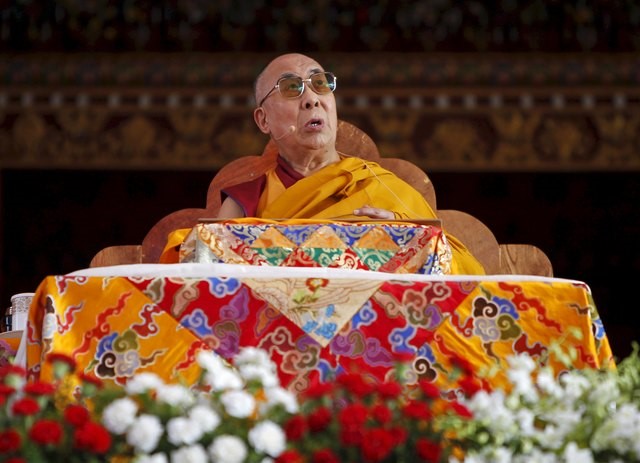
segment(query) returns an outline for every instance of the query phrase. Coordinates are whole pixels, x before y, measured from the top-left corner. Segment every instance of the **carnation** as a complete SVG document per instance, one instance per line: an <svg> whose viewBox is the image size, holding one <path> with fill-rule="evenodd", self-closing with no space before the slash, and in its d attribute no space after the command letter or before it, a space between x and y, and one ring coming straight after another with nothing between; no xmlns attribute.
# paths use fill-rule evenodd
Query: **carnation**
<svg viewBox="0 0 640 463"><path fill-rule="evenodd" d="M137 411L138 411L138 406L130 397L125 397L116 400L105 408L102 414L102 422L109 431L115 434L123 434L134 423Z"/></svg>
<svg viewBox="0 0 640 463"><path fill-rule="evenodd" d="M161 385L156 391L156 398L159 402L168 404L172 406L187 408L194 403L194 396L188 389L180 385Z"/></svg>
<svg viewBox="0 0 640 463"><path fill-rule="evenodd" d="M220 416L212 409L205 405L195 405L189 412L189 417L191 421L197 423L204 433L208 433L215 430L221 422Z"/></svg>
<svg viewBox="0 0 640 463"><path fill-rule="evenodd" d="M221 463L240 463L244 462L248 454L247 447L243 440L236 436L232 435L222 435L215 438L208 450L213 461Z"/></svg>
<svg viewBox="0 0 640 463"><path fill-rule="evenodd" d="M259 423L249 431L249 441L258 451L263 452L273 457L277 457L284 451L286 443L286 437L284 432L281 427L272 421L267 420Z"/></svg>
<svg viewBox="0 0 640 463"><path fill-rule="evenodd" d="M227 413L232 416L238 418L246 418L254 413L256 405L255 397L245 391L239 390L231 390L223 393L220 397L220 401L224 406Z"/></svg>
<svg viewBox="0 0 640 463"><path fill-rule="evenodd" d="M203 432L198 422L185 417L178 416L169 420L166 427L169 442L175 445L188 444L193 444L201 438Z"/></svg>
<svg viewBox="0 0 640 463"><path fill-rule="evenodd" d="M134 447L138 452L149 453L155 449L164 431L160 419L156 416L147 414L143 414L138 417L130 427L126 437L127 443Z"/></svg>
<svg viewBox="0 0 640 463"><path fill-rule="evenodd" d="M180 448L171 452L171 463L207 463L208 460L206 451L204 449L201 445L196 444Z"/></svg>
<svg viewBox="0 0 640 463"><path fill-rule="evenodd" d="M164 383L160 377L154 373L148 372L142 372L129 379L126 384L125 387L126 392L131 395L140 394L144 393L148 391L157 389L163 385Z"/></svg>

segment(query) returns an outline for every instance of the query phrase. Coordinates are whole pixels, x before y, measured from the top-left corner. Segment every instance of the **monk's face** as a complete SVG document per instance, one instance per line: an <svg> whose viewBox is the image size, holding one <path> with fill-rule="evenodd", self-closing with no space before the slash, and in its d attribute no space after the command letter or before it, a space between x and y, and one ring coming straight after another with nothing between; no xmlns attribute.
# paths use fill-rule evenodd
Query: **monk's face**
<svg viewBox="0 0 640 463"><path fill-rule="evenodd" d="M334 93L319 94L314 92L306 82L303 93L298 98L286 98L276 88L254 112L254 119L262 132L270 135L280 149L281 153L304 149L316 150L325 148L334 149L337 131L337 114ZM288 54L279 57L272 61L263 72L256 83L256 99L259 103L273 88L281 77L294 75L306 79L312 74L325 71L318 63L309 57L299 54Z"/></svg>

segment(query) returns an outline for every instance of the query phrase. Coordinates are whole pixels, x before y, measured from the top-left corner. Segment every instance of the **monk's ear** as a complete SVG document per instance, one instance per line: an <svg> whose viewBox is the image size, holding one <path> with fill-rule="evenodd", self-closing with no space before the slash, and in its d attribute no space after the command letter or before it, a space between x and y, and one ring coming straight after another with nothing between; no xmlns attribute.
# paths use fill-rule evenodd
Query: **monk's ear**
<svg viewBox="0 0 640 463"><path fill-rule="evenodd" d="M258 127L260 131L266 134L270 133L269 125L264 108L259 107L254 110L253 116L254 114L254 120Z"/></svg>

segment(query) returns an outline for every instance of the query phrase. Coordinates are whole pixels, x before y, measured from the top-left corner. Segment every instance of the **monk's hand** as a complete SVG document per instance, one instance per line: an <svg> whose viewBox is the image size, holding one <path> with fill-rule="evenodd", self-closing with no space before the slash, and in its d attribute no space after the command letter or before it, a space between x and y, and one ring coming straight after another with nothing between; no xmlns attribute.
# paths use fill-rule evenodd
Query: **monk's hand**
<svg viewBox="0 0 640 463"><path fill-rule="evenodd" d="M354 210L353 214L357 216L364 216L376 219L391 220L395 219L395 214L391 211L384 209L373 207L368 205L364 205L363 207Z"/></svg>

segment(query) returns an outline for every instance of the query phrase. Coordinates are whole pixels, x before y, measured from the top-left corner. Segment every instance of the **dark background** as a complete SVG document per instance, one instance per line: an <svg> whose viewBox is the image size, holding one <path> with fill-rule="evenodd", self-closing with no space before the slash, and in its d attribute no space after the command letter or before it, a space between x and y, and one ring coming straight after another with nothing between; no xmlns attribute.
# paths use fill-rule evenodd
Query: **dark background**
<svg viewBox="0 0 640 463"><path fill-rule="evenodd" d="M476 216L491 228L499 242L535 244L546 252L552 262L555 277L582 280L590 286L615 355L620 358L630 353L632 341L640 339L639 304L637 277L640 272L640 255L638 241L640 234L640 183L636 172L540 173L454 173L437 172L429 174L435 186L439 209L459 209ZM139 244L153 224L165 215L182 208L204 206L208 185L215 172L187 171L5 170L0 171L1 195L4 207L1 213L3 240L1 300L8 307L11 293L34 291L45 275L60 274L87 267L92 257L103 247L122 244Z"/></svg>
<svg viewBox="0 0 640 463"><path fill-rule="evenodd" d="M638 2L507 0L477 1L381 1L371 5L358 1L290 0L225 2L154 0L88 2L84 0L0 0L0 53L110 53L253 52L276 53L292 51L311 53L351 52L478 53L556 54L569 53L640 53L640 6ZM556 276L581 280L589 284L616 356L628 354L632 340L640 340L640 300L636 288L640 267L640 185L638 172L429 172L436 189L439 209L460 209L482 219L502 243L533 243L548 253ZM0 169L0 257L1 261L0 304L8 307L11 294L34 290L45 275L60 274L88 266L92 256L105 246L140 243L153 224L168 213L183 208L204 206L207 188L215 172L197 171L145 171L83 170L80 164L77 170Z"/></svg>

